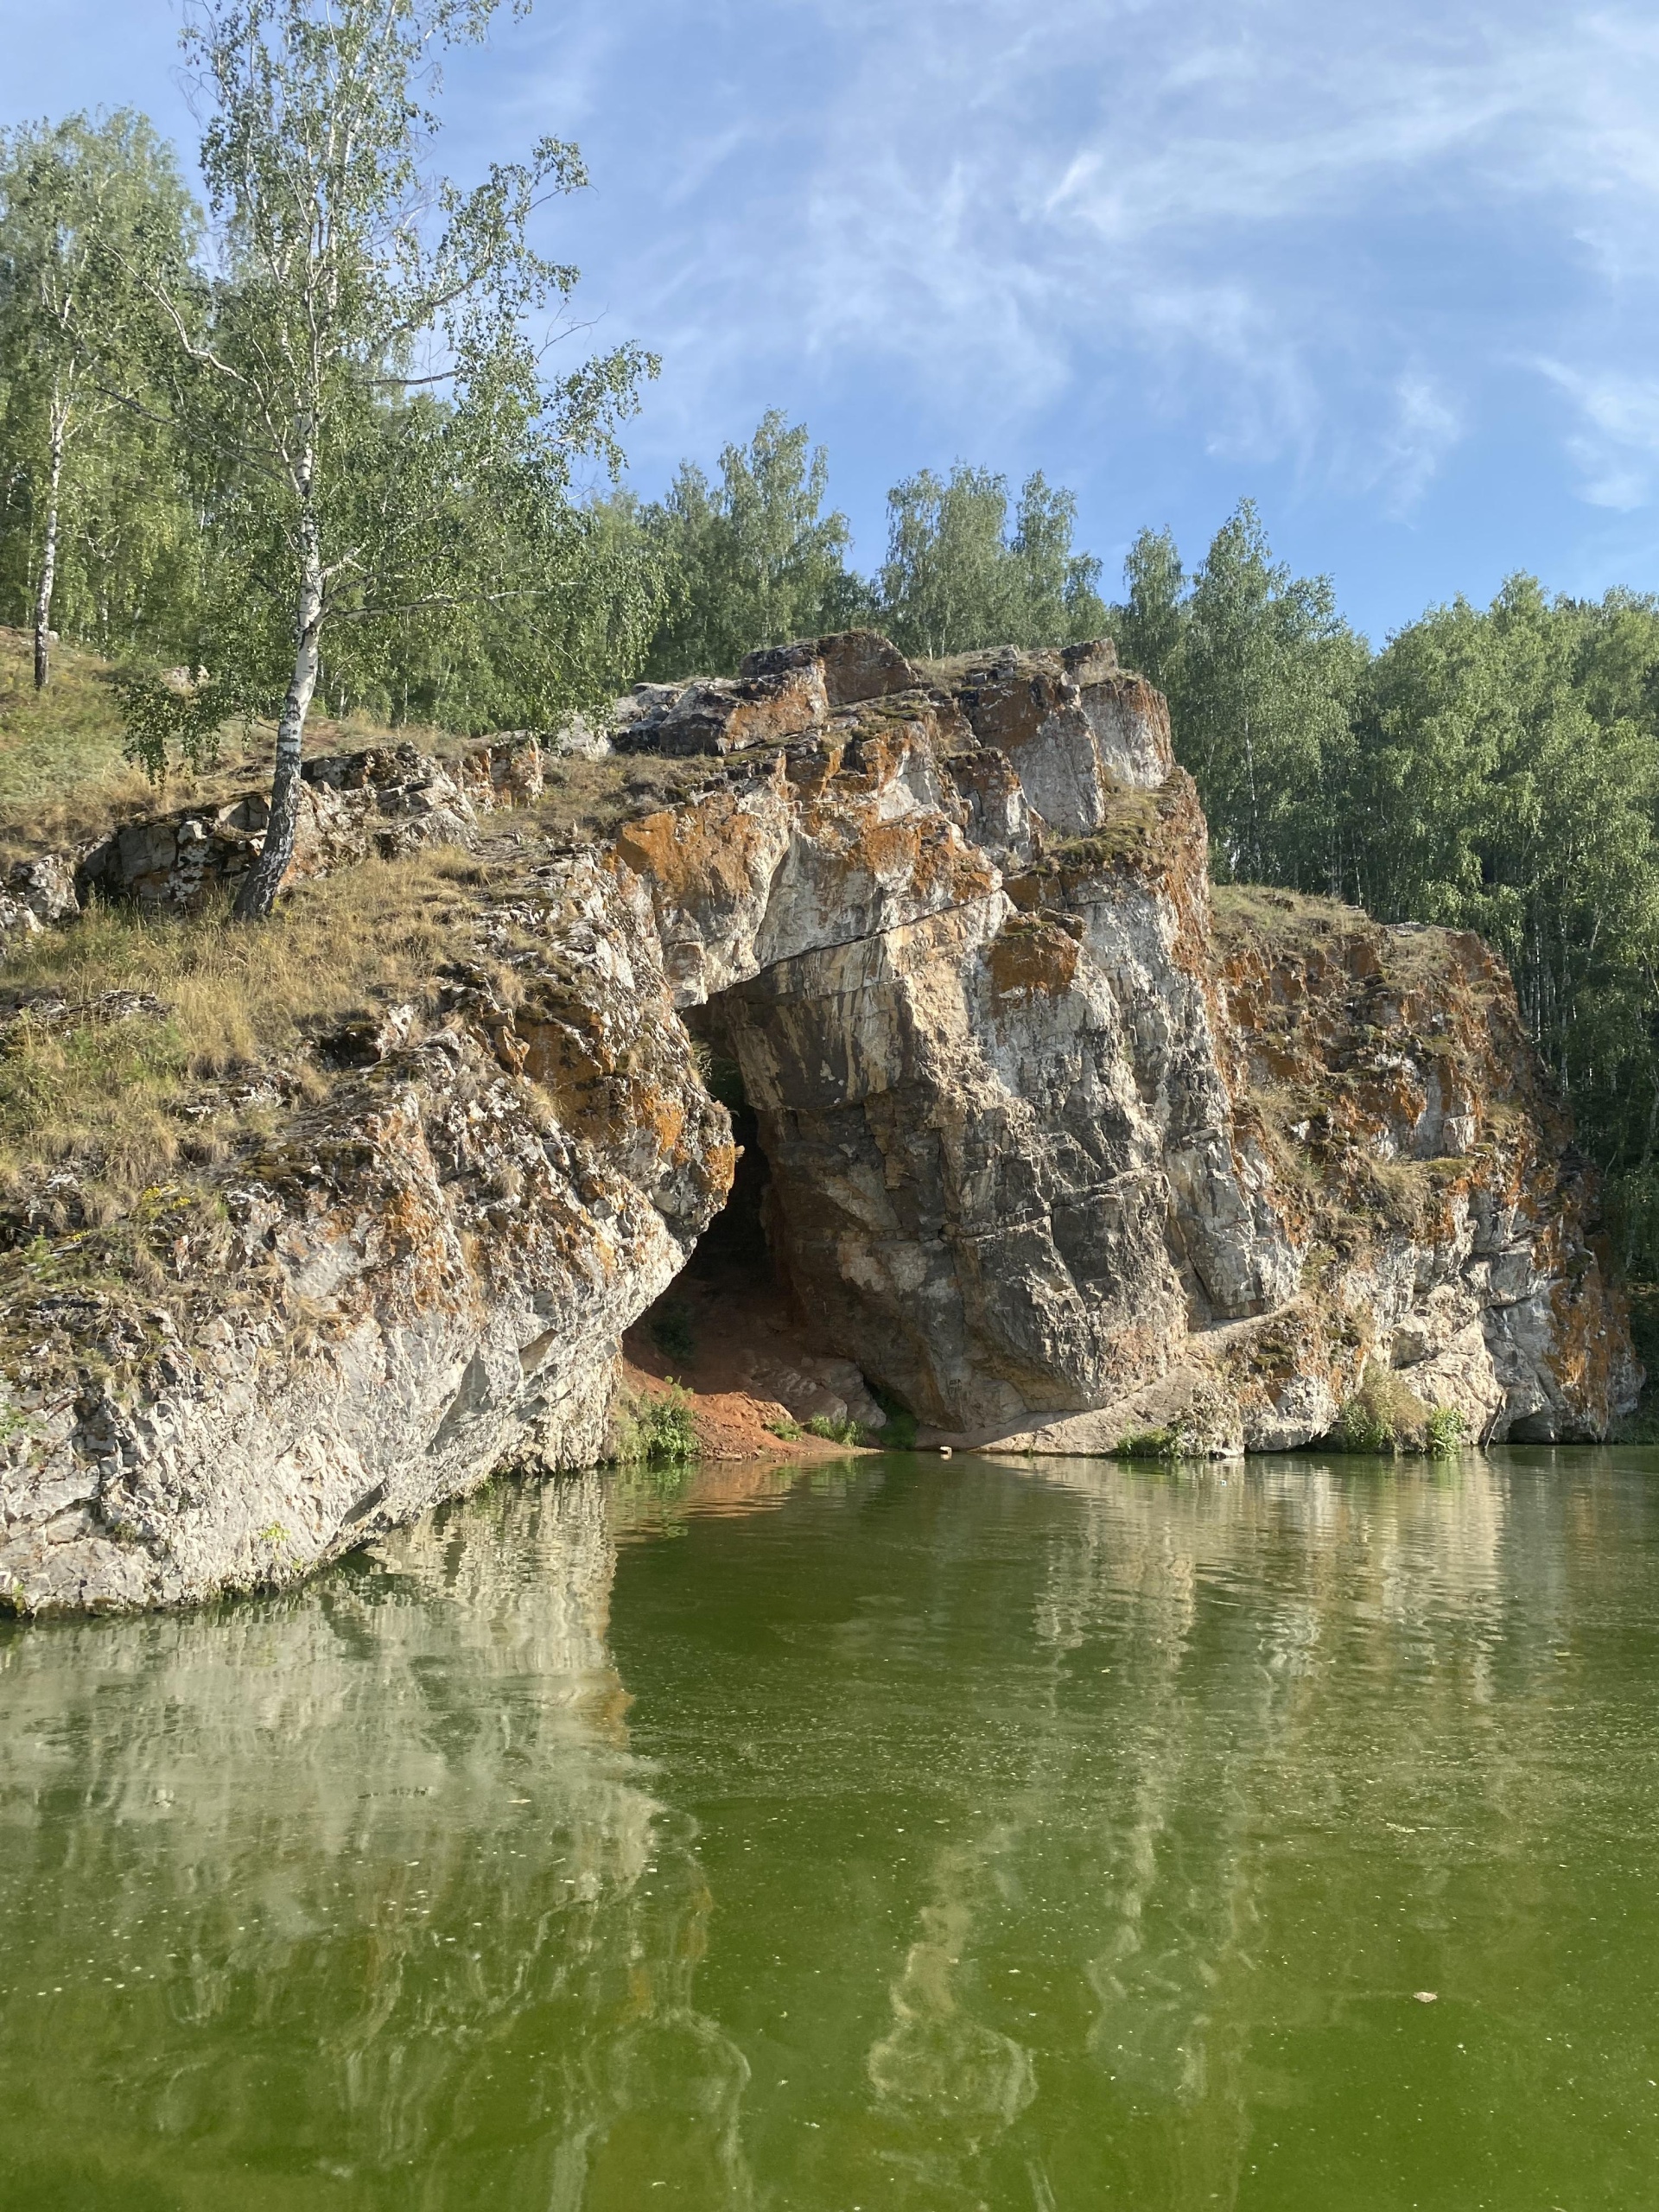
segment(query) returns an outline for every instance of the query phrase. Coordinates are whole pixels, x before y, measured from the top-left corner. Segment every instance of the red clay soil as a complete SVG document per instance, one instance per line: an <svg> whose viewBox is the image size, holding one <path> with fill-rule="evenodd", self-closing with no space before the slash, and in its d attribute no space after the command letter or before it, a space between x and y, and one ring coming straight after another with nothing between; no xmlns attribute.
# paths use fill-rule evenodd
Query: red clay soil
<svg viewBox="0 0 1659 2212"><path fill-rule="evenodd" d="M790 1422L787 1408L775 1401L757 1397L744 1385L746 1352L792 1365L812 1349L790 1321L782 1294L770 1282L755 1283L723 1272L711 1279L685 1275L623 1339L625 1388L640 1395L662 1396L675 1382L692 1394L694 1420L702 1454L711 1460L838 1458L868 1447L843 1444L802 1432L791 1440L779 1439L774 1426ZM652 1322L667 1306L674 1309L689 1332L689 1349L666 1352L653 1334Z"/></svg>

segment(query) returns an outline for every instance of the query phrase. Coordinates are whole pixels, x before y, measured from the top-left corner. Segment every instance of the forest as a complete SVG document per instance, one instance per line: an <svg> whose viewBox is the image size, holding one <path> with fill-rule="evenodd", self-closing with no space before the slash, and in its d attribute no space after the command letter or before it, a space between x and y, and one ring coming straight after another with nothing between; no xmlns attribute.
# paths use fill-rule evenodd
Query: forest
<svg viewBox="0 0 1659 2212"><path fill-rule="evenodd" d="M657 364L627 345L547 385L522 333L526 312L568 299L576 272L539 258L525 242L531 209L584 181L576 149L555 142L443 203L447 223L424 259L404 247L405 126L390 130L361 197L385 236L358 271L391 271L377 296L330 293L351 374L315 400L316 442L298 464L270 426L285 402L266 348L278 293L292 282L296 231L260 230L281 191L246 184L273 156L260 117L302 110L308 87L250 78L247 53L206 45L198 60L218 85L219 121L204 145L207 206L198 204L175 150L131 111L22 127L0 138L0 620L33 639L35 683L49 687L60 640L92 650L113 664L133 755L160 772L175 751L200 754L228 716L277 717L294 679L296 544L315 563L315 696L329 710L472 730L543 726L640 680L730 671L752 647L868 622L918 656L1106 635L1169 696L1178 755L1200 785L1218 879L1281 885L1354 902L1380 918L1477 929L1508 959L1531 1034L1573 1107L1581 1148L1602 1168L1615 1253L1637 1284L1659 1280L1659 597L1630 589L1573 601L1516 574L1487 607L1456 599L1375 645L1344 619L1330 577L1297 577L1274 559L1262 518L1246 499L1195 558L1152 527L1135 537L1116 594L1077 537L1076 499L1035 474L1019 486L978 463L914 474L890 492L886 558L862 575L808 429L774 410L709 472L688 460L658 501L628 490L620 435Z"/></svg>

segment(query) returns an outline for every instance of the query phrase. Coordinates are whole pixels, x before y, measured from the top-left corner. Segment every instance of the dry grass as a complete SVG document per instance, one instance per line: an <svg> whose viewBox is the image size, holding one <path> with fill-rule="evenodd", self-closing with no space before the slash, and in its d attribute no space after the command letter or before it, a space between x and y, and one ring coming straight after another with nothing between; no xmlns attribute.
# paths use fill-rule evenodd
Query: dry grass
<svg viewBox="0 0 1659 2212"><path fill-rule="evenodd" d="M469 953L480 868L472 855L439 849L399 863L371 862L296 891L268 925L247 928L215 917L185 922L146 921L122 910L96 909L70 929L37 938L7 969L0 1004L15 1009L0 1039L0 1182L16 1205L55 1168L70 1166L98 1195L98 1211L119 1211L134 1196L180 1170L205 1169L273 1112L277 1094L249 1080L273 1069L285 1071L289 1094L321 1096L327 1079L304 1049L308 1037L376 1006L432 1002L442 971Z"/></svg>
<svg viewBox="0 0 1659 2212"><path fill-rule="evenodd" d="M645 757L552 761L538 803L487 818L477 856L440 849L394 863L372 861L291 890L270 923L245 929L217 914L180 922L104 906L16 948L0 977L0 1211L51 1223L58 1201L41 1206L41 1190L58 1170L73 1173L69 1224L113 1220L170 1179L211 1181L215 1166L330 1080L308 1043L347 1019L409 1001L429 1011L445 969L474 957L472 922L481 883L516 876L529 856L605 837L626 820L675 801L710 774L712 761ZM117 823L194 801L226 801L263 783L264 733L229 732L223 765L208 776L174 779L160 791L121 758L122 732L106 665L66 649L45 695L35 695L25 634L0 629L0 858L76 847ZM414 727L395 730L315 720L307 734L310 755L404 739L429 753L450 757L476 741Z"/></svg>
<svg viewBox="0 0 1659 2212"><path fill-rule="evenodd" d="M1361 910L1332 899L1260 885L1230 883L1211 885L1212 910L1218 935L1230 936L1242 933L1247 927L1289 944L1322 939L1374 926Z"/></svg>
<svg viewBox="0 0 1659 2212"><path fill-rule="evenodd" d="M202 775L175 773L159 786L123 758L124 734L111 681L115 671L95 657L65 647L55 657L54 679L41 696L33 691L31 645L25 632L0 626L0 866L23 856L80 849L119 824L190 804L223 804L268 784L272 730L264 724L226 726L219 765ZM590 761L576 758L550 764L543 800L496 831L507 838L544 836L573 842L605 836L629 817L676 799L717 766L713 760L638 756ZM304 752L312 759L391 742L409 742L428 755L451 760L484 741L413 723L390 728L359 717L340 722L315 714L308 721Z"/></svg>
<svg viewBox="0 0 1659 2212"><path fill-rule="evenodd" d="M308 1041L349 1018L406 1001L430 1010L444 971L475 956L471 923L485 882L509 880L547 847L585 843L676 798L709 774L709 761L614 758L551 763L545 793L536 804L488 818L479 855L440 848L395 862L372 861L292 889L268 924L244 928L217 913L181 922L104 906L17 947L0 976L0 1205L26 1210L54 1170L71 1169L79 1187L74 1204L98 1219L114 1218L145 1191L175 1176L207 1175L240 1141L327 1084ZM127 791L115 772L74 787L55 805L29 805L27 849L51 847L66 820L86 823ZM245 761L210 779L228 795L255 782ZM136 777L133 812L154 810L156 794ZM365 734L324 726L329 744Z"/></svg>
<svg viewBox="0 0 1659 2212"><path fill-rule="evenodd" d="M267 781L273 732L267 725L226 726L220 765L203 775L174 774L160 787L123 757L124 734L111 683L116 670L95 656L64 647L54 654L53 677L43 694L33 690L31 639L22 631L0 626L0 861L89 843L121 823L192 803L223 803ZM474 741L415 724L390 730L372 721L313 717L308 726L305 751L309 758L407 739L424 752L453 755Z"/></svg>

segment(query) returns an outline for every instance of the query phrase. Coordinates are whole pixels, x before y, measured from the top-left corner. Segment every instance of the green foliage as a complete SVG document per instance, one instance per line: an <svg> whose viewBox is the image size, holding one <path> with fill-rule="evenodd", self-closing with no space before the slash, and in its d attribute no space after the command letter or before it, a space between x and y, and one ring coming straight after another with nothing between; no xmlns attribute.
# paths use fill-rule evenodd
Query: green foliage
<svg viewBox="0 0 1659 2212"><path fill-rule="evenodd" d="M1365 1455L1389 1455L1401 1451L1444 1456L1455 1449L1463 1430L1462 1416L1452 1408L1430 1408L1395 1372L1373 1364L1367 1367L1357 1393L1342 1407L1334 1435L1342 1451Z"/></svg>
<svg viewBox="0 0 1659 2212"><path fill-rule="evenodd" d="M785 1442L797 1440L803 1433L801 1427L793 1418L785 1414L766 1424L769 1433Z"/></svg>
<svg viewBox="0 0 1659 2212"><path fill-rule="evenodd" d="M1167 1427L1128 1432L1119 1440L1113 1456L1120 1459L1173 1460L1182 1456L1185 1449L1185 1433L1179 1424Z"/></svg>
<svg viewBox="0 0 1659 2212"><path fill-rule="evenodd" d="M612 1458L620 1464L650 1467L679 1465L696 1457L698 1451L691 1395L672 1382L663 1396L640 1395L620 1416L613 1442Z"/></svg>
<svg viewBox="0 0 1659 2212"><path fill-rule="evenodd" d="M1189 580L1168 534L1141 533L1126 562L1127 600L1112 623L1125 663L1151 676L1168 694L1179 757L1197 779L1210 824L1214 870L1222 880L1283 882L1305 889L1332 890L1339 878L1351 720L1369 657L1365 643L1338 617L1329 578L1297 579L1274 560L1257 511L1245 500L1217 532L1200 568Z"/></svg>
<svg viewBox="0 0 1659 2212"><path fill-rule="evenodd" d="M238 905L248 915L269 910L292 849L302 729L328 655L336 691L356 699L386 686L398 653L440 654L474 636L480 613L551 599L581 562L587 534L569 499L573 459L587 453L617 468L615 430L651 361L626 346L546 385L528 318L569 298L577 275L529 243L537 208L587 182L575 148L543 137L522 162L494 164L469 191L430 175L432 58L443 47L483 37L497 0L202 0L184 37L209 114L200 157L222 274L149 276L171 325L171 420L194 466L211 575L194 655L236 698L278 704L270 825ZM518 621L512 634L533 694L550 702L570 681L569 626ZM131 728L135 753L159 773L170 723L153 696Z"/></svg>
<svg viewBox="0 0 1659 2212"><path fill-rule="evenodd" d="M774 409L764 416L747 447L727 446L721 457L721 482L716 488L690 461L683 464L664 501L644 511L644 527L662 561L668 609L650 648L646 673L660 679L734 672L744 655L759 647L850 626L870 613L868 594L843 565L849 530L841 512L822 512L829 476L824 449L809 448L807 429Z"/></svg>
<svg viewBox="0 0 1659 2212"><path fill-rule="evenodd" d="M1124 562L1125 603L1109 611L1109 624L1124 664L1166 690L1173 679L1185 626L1187 578L1173 535L1144 528L1136 537Z"/></svg>
<svg viewBox="0 0 1659 2212"><path fill-rule="evenodd" d="M233 719L242 721L245 732L258 708L258 695L236 677L203 677L198 681L168 680L139 670L118 672L111 680L125 732L124 757L159 780L175 761L192 772L216 766L225 725Z"/></svg>
<svg viewBox="0 0 1659 2212"><path fill-rule="evenodd" d="M1426 1450L1430 1457L1439 1459L1454 1456L1465 1440L1466 1423L1461 1411L1451 1407L1437 1407L1431 1409L1426 1426Z"/></svg>
<svg viewBox="0 0 1659 2212"><path fill-rule="evenodd" d="M1508 960L1529 1029L1574 1107L1582 1141L1610 1173L1611 1213L1624 1260L1650 1277L1659 1269L1659 1180L1654 1166L1659 1122L1659 602L1616 592L1597 603L1548 599L1532 578L1515 577L1486 611L1457 601L1400 632L1376 661L1356 725L1349 779L1351 842L1346 889L1386 919L1423 919L1481 931Z"/></svg>
<svg viewBox="0 0 1659 2212"><path fill-rule="evenodd" d="M1178 756L1196 777L1210 821L1215 874L1343 896L1387 921L1421 921L1479 931L1507 960L1530 1033L1573 1108L1580 1144L1604 1169L1606 1214L1622 1266L1643 1281L1659 1277L1659 599L1615 590L1597 602L1549 597L1532 577L1514 576L1484 610L1459 599L1402 630L1376 658L1337 615L1328 579L1296 579L1273 560L1258 515L1247 502L1221 530L1196 574L1188 576L1172 537L1143 531L1125 563L1126 597L1111 619L1122 657L1166 689Z"/></svg>
<svg viewBox="0 0 1659 2212"><path fill-rule="evenodd" d="M880 577L880 623L903 649L931 658L994 645L1052 645L1103 635L1107 611L1096 591L1101 565L1094 556L1072 551L1077 501L1068 491L1052 489L1039 472L1026 480L1011 532L1007 479L984 469L957 463L946 480L925 470L902 482L889 494L889 547Z"/></svg>
<svg viewBox="0 0 1659 2212"><path fill-rule="evenodd" d="M806 1432L817 1437L843 1445L855 1445L862 1441L862 1433L858 1424L849 1418L836 1419L827 1414L812 1417L805 1425Z"/></svg>
<svg viewBox="0 0 1659 2212"><path fill-rule="evenodd" d="M184 269L199 221L172 153L143 117L127 110L92 120L83 114L0 133L0 616L35 625L40 639L37 683L49 675L49 630L58 626L95 640L105 652L152 641L194 585L195 538L179 454L162 420L155 363L164 326L150 287L154 272Z"/></svg>
<svg viewBox="0 0 1659 2212"><path fill-rule="evenodd" d="M1357 1454L1378 1455L1392 1453L1395 1447L1395 1433L1389 1411L1362 1393L1349 1400L1341 1408L1336 1432L1343 1451Z"/></svg>

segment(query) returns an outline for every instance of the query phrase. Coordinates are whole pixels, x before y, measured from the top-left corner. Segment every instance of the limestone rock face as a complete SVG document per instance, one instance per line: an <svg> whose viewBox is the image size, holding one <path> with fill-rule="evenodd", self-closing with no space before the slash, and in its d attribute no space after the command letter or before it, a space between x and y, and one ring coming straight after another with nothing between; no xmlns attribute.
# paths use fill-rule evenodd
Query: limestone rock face
<svg viewBox="0 0 1659 2212"><path fill-rule="evenodd" d="M138 1229L190 1294L183 1321L121 1294L34 1292L5 1316L0 1585L23 1608L175 1602L284 1580L507 1466L575 1467L601 1452L620 1334L669 1284L729 1192L735 1155L729 1119L703 1081L709 1051L735 1059L760 1127L772 1255L821 1357L810 1386L855 1410L874 1384L910 1406L937 1439L1024 1451L1111 1451L1131 1429L1175 1428L1193 1450L1288 1449L1324 1436L1368 1373L1464 1415L1474 1437L1593 1438L1632 1402L1640 1375L1590 1236L1594 1196L1526 1043L1506 975L1475 938L1377 926L1350 910L1268 892L1211 893L1195 790L1172 759L1164 702L1102 645L914 665L868 632L758 653L737 679L636 691L609 722L618 749L701 754L702 786L592 849L530 861L510 910L480 893L480 945L516 931L514 1002L464 979L317 1046L336 1082L229 1173L218 1211L156 1205ZM372 754L313 776L318 867L504 802L537 770L520 747L462 775ZM192 904L184 817L168 817L107 863L174 908Z"/></svg>
<svg viewBox="0 0 1659 2212"><path fill-rule="evenodd" d="M73 864L60 855L49 855L14 863L6 874L0 896L0 960L4 960L6 946L39 934L49 924L71 919L80 912Z"/></svg>
<svg viewBox="0 0 1659 2212"><path fill-rule="evenodd" d="M498 1466L581 1467L602 1456L620 1333L676 1275L730 1185L734 1159L728 1116L708 1096L664 983L649 908L639 888L587 857L550 862L537 887L543 950L517 1008L461 986L442 1023L405 1042L391 1034L378 1059L238 1166L219 1222L159 1193L144 1229L196 1293L186 1324L118 1294L41 1292L5 1315L9 1433L0 1446L0 1588L28 1610L176 1602L291 1579L318 1560L474 1487Z"/></svg>

